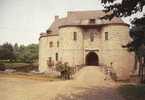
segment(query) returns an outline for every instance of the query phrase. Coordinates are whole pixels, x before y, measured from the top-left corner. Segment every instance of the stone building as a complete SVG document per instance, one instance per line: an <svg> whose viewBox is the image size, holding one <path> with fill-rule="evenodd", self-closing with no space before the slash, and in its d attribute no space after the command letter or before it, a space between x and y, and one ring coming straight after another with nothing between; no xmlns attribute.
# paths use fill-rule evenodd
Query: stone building
<svg viewBox="0 0 145 100"><path fill-rule="evenodd" d="M124 48L121 46L127 43L131 40L129 36L129 25L125 23L119 18L114 17L112 20L105 20L100 18L105 15L105 13L101 11L72 11L67 13L67 16L63 18L59 18L59 16L55 16L55 20L54 21L50 27L46 32L47 33L42 33L40 34L39 43L39 69L42 73L48 69L48 61L54 62L54 66L58 61L67 62L68 62L70 66L86 65L107 66L112 66L114 70L119 78L120 79L125 79L129 78L130 73L133 67L134 58L132 53L129 52Z"/></svg>

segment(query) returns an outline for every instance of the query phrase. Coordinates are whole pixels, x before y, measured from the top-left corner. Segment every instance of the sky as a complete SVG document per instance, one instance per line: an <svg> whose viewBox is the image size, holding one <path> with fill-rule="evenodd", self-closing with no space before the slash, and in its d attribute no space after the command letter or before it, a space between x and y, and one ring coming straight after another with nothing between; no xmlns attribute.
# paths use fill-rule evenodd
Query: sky
<svg viewBox="0 0 145 100"><path fill-rule="evenodd" d="M84 10L99 10L104 8L98 0L0 0L0 44L7 42L9 42L13 44L17 43L20 44L25 44L25 45L33 43L38 43L39 35L41 32L45 32L49 27L54 20L54 16L58 14L61 18L62 17L66 16L67 11ZM128 18L124 19L124 20L128 21Z"/></svg>

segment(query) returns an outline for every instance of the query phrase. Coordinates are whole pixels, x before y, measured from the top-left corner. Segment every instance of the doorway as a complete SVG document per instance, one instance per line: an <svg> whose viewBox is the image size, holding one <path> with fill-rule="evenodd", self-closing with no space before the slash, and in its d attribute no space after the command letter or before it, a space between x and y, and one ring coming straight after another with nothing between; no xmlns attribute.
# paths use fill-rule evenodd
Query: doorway
<svg viewBox="0 0 145 100"><path fill-rule="evenodd" d="M99 65L99 61L98 56L95 52L89 52L86 56L86 65L90 65L97 66Z"/></svg>

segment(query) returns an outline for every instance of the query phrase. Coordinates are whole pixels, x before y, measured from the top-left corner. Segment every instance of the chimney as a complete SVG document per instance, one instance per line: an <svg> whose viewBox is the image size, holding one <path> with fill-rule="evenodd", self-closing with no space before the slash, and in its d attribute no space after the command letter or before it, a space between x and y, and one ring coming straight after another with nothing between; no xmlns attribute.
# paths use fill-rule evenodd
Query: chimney
<svg viewBox="0 0 145 100"><path fill-rule="evenodd" d="M59 16L55 16L55 20L58 20L59 18Z"/></svg>

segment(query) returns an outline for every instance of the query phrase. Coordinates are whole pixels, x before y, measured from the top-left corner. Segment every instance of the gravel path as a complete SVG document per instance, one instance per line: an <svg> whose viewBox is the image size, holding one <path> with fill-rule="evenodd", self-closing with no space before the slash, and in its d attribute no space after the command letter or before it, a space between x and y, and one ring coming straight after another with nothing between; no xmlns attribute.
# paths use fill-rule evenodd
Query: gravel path
<svg viewBox="0 0 145 100"><path fill-rule="evenodd" d="M64 81L53 82L41 81L28 80L24 79L12 78L4 78L0 77L0 100L125 100L117 93L116 89L118 85L117 84L113 82L108 80L106 81L104 81L104 75L100 70L98 67L93 66L89 66L82 69L74 76L74 80Z"/></svg>

